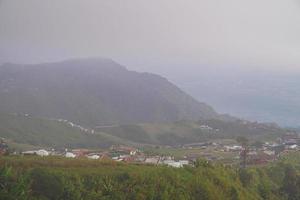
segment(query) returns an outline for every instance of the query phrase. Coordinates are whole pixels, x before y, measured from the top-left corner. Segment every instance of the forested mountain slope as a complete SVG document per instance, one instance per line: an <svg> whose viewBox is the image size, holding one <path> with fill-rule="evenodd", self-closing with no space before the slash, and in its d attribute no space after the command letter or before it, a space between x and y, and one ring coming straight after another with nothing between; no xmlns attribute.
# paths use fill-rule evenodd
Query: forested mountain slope
<svg viewBox="0 0 300 200"><path fill-rule="evenodd" d="M100 125L115 124L174 121L184 119L196 120L201 119L215 118L219 116L211 107L203 103L198 102L163 77L148 73L140 73L128 70L124 67L108 59L75 59L61 62L30 65L4 64L0 68L0 112L5 113L18 113L29 114L33 116L53 118L61 118L92 127Z"/></svg>

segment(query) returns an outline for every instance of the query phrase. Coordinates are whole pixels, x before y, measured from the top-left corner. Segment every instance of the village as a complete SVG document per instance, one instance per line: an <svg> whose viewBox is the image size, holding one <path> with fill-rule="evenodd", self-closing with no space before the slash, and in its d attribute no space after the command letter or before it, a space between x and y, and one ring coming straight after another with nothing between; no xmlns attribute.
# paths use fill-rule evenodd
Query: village
<svg viewBox="0 0 300 200"><path fill-rule="evenodd" d="M249 165L262 165L276 160L281 156L289 152L300 151L300 138L298 134L286 134L273 142L262 142L250 145L244 146L237 143L228 145L216 142L211 142L188 144L177 147L160 147L152 148L152 150L122 145L113 145L108 149L101 150L81 149L66 149L62 150L48 149L42 149L19 152L9 152L8 146L3 139L0 142L0 155L42 156L40 157L51 156L57 156L72 159L84 158L94 160L109 160L117 162L157 165L166 165L172 167L179 168L186 165L193 166L197 159L204 159L211 162L219 162L228 165L239 165L244 160ZM182 152L178 155L171 152Z"/></svg>

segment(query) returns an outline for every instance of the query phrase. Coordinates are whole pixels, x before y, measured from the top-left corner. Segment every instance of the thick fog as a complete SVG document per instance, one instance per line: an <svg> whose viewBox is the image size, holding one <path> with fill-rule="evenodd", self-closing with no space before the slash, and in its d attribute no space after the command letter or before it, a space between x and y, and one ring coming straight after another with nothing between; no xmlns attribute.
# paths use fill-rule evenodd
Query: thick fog
<svg viewBox="0 0 300 200"><path fill-rule="evenodd" d="M0 55L1 62L13 61L18 62L37 62L53 60L59 60L70 57L109 57L137 69L154 71L167 70L175 67L196 69L201 65L206 65L252 67L290 68L299 68L300 60L300 0L229 0L225 1L215 0L162 0L158 1L140 0L45 0L28 0L24 1L14 0L1 0L0 5Z"/></svg>
<svg viewBox="0 0 300 200"><path fill-rule="evenodd" d="M26 0L0 0L0 62L35 63L60 60L77 57L108 57L134 70L154 72L165 76L199 99L213 105L218 111L236 114L247 118L281 122L291 117L287 125L298 123L294 119L300 116L290 116L291 110L296 111L300 110L297 83L297 76L291 78L288 73L300 69L300 0L154 0ZM271 76L264 81L266 76Z"/></svg>

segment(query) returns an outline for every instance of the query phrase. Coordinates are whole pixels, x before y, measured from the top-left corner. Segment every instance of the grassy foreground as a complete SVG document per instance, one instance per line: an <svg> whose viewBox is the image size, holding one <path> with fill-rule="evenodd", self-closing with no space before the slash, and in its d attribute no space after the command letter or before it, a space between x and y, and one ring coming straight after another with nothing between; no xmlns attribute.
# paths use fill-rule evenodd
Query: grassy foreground
<svg viewBox="0 0 300 200"><path fill-rule="evenodd" d="M220 165L210 164L205 161L198 161L195 167L187 167L178 169L162 166L139 165L119 163L109 161L105 162L87 160L58 158L54 157L43 158L37 157L17 157L9 156L0 158L0 199L13 200L22 199L44 200L51 199L72 200L83 199L90 200L109 199L116 200L129 199L170 200L174 199L183 200L187 199L202 200L237 200L282 199L295 200L300 198L300 180L298 160L294 158L300 154L284 158L282 161L268 166L249 168L245 170L241 170Z"/></svg>

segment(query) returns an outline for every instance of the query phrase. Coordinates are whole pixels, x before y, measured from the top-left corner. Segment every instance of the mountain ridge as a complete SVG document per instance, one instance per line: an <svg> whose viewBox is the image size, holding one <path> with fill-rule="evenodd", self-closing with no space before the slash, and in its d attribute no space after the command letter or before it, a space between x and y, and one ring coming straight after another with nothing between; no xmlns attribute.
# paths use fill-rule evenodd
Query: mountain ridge
<svg viewBox="0 0 300 200"><path fill-rule="evenodd" d="M206 104L197 101L165 78L156 74L136 72L129 70L125 67L109 59L97 58L89 59L74 59L53 63L32 64L28 65L12 64L5 64L0 67L0 112L5 113L27 113L31 115L40 117L59 118L67 119L74 122L91 127L104 124L126 124L150 122L173 121L185 119L194 120L214 118L220 117L214 109Z"/></svg>

